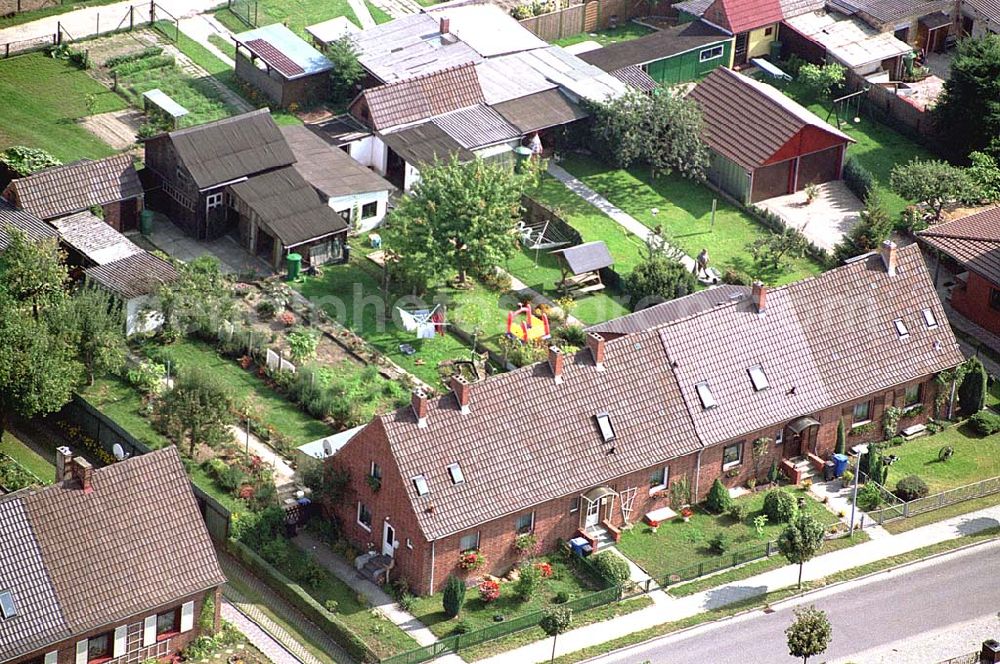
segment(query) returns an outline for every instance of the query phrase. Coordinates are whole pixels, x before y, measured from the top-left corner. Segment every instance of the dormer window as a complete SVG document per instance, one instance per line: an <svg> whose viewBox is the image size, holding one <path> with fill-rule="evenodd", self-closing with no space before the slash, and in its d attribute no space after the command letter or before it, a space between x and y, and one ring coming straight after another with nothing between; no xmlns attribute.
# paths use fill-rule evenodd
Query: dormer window
<svg viewBox="0 0 1000 664"><path fill-rule="evenodd" d="M423 496L429 493L429 488L428 484L424 475L419 475L412 478L413 485L416 489L419 496Z"/></svg>
<svg viewBox="0 0 1000 664"><path fill-rule="evenodd" d="M905 338L909 336L908 329L902 319L894 319L894 325L895 329L899 338Z"/></svg>
<svg viewBox="0 0 1000 664"><path fill-rule="evenodd" d="M755 391L761 391L766 389L770 386L768 380L761 366L757 365L751 367L747 370L752 384Z"/></svg>
<svg viewBox="0 0 1000 664"><path fill-rule="evenodd" d="M936 318L932 310L928 308L922 309L922 316L926 326L929 329L935 329L938 325Z"/></svg>
<svg viewBox="0 0 1000 664"><path fill-rule="evenodd" d="M453 484L460 484L464 482L464 475L460 466L458 463L454 463L447 466L447 469L452 480Z"/></svg>
<svg viewBox="0 0 1000 664"><path fill-rule="evenodd" d="M595 415L598 427L604 443L608 443L615 440L615 432L610 418L610 414L606 412L602 412Z"/></svg>
<svg viewBox="0 0 1000 664"><path fill-rule="evenodd" d="M718 406L714 396L711 391L708 382L703 382L696 384L696 390L704 410L712 409Z"/></svg>

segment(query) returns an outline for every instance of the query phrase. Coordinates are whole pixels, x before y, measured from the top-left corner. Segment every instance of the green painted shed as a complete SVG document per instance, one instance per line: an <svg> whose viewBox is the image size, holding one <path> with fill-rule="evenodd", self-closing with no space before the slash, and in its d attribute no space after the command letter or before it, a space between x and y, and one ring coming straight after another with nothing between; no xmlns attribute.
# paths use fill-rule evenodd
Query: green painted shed
<svg viewBox="0 0 1000 664"><path fill-rule="evenodd" d="M580 58L610 73L629 67L638 66L652 79L661 85L674 85L698 79L720 66L730 67L732 62L733 36L701 20L697 20L654 32L636 39L611 44L604 47L578 54Z"/></svg>

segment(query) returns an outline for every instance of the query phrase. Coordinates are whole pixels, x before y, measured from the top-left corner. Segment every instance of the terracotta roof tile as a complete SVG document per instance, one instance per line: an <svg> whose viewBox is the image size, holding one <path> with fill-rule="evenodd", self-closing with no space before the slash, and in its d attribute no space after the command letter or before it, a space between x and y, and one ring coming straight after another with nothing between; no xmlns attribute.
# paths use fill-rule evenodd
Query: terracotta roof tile
<svg viewBox="0 0 1000 664"><path fill-rule="evenodd" d="M100 205L142 196L143 190L130 155L122 154L95 161L83 160L68 165L50 168L26 177L13 180L8 187L8 191L16 192L18 205L45 220L85 210L94 205Z"/></svg>
<svg viewBox="0 0 1000 664"><path fill-rule="evenodd" d="M466 64L405 80L370 88L361 94L367 102L374 129L380 130L427 119L453 111L485 103L475 68L472 64Z"/></svg>
<svg viewBox="0 0 1000 664"><path fill-rule="evenodd" d="M1000 283L1000 207L996 207L950 222L934 226L918 233L918 240L940 251L966 266L970 270L980 274L995 283Z"/></svg>

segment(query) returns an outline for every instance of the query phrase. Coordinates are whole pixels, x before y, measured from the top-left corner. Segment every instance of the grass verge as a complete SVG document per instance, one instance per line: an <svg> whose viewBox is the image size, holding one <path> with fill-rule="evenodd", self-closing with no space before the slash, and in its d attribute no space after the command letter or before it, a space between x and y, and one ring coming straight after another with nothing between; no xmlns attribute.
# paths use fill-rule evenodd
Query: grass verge
<svg viewBox="0 0 1000 664"><path fill-rule="evenodd" d="M260 0L257 5L256 22L258 26L262 26L277 23L284 23L294 32L308 40L309 36L303 28L343 15L360 27L360 23L347 0ZM229 29L237 33L251 29L229 9L224 7L215 11L214 16ZM255 18L251 11L251 19ZM246 12L246 6L241 11Z"/></svg>
<svg viewBox="0 0 1000 664"><path fill-rule="evenodd" d="M9 432L4 432L0 444L0 452L12 458L22 466L48 485L55 476L55 468L54 464L40 455L19 439Z"/></svg>
<svg viewBox="0 0 1000 664"><path fill-rule="evenodd" d="M365 4L376 24L383 24L392 21L393 19L389 14L377 6L369 0L365 0Z"/></svg>

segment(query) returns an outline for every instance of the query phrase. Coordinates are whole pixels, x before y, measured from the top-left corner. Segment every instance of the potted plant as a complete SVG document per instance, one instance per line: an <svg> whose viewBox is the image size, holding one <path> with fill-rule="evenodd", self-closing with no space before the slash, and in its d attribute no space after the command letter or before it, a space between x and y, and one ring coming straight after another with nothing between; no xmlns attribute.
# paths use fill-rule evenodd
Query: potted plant
<svg viewBox="0 0 1000 664"><path fill-rule="evenodd" d="M487 559L477 550L469 550L460 554L459 563L459 567L465 571L473 571L483 566Z"/></svg>
<svg viewBox="0 0 1000 664"><path fill-rule="evenodd" d="M693 510L690 506L686 506L681 509L680 514L684 522L688 522L693 514Z"/></svg>

